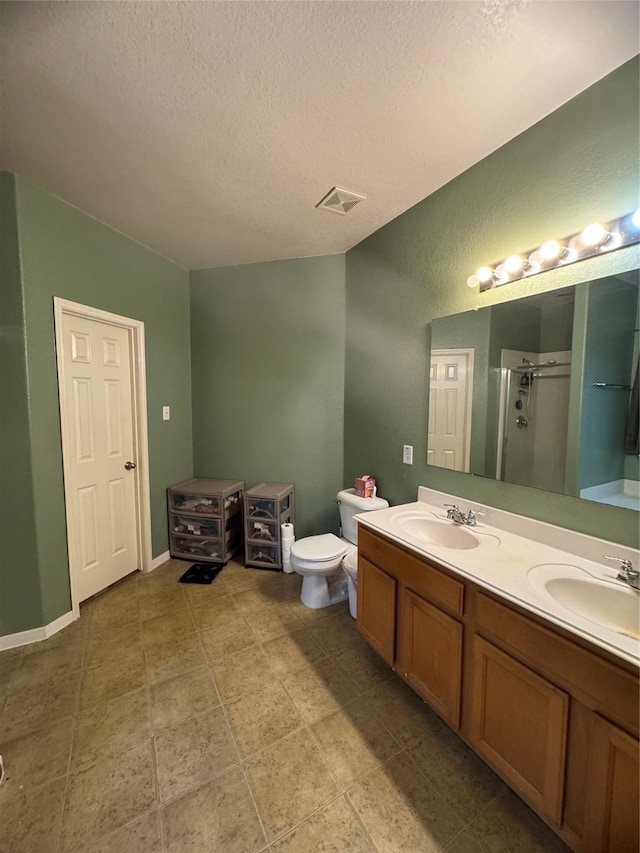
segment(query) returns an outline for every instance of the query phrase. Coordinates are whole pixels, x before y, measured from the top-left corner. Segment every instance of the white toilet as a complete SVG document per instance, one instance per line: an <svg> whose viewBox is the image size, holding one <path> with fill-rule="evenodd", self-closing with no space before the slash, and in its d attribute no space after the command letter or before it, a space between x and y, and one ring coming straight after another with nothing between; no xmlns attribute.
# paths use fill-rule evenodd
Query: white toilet
<svg viewBox="0 0 640 853"><path fill-rule="evenodd" d="M301 602L311 609L322 608L346 599L348 595L347 581L341 569L343 557L348 553L356 550L357 540L357 521L354 516L363 512L387 508L390 503L379 497L363 498L357 496L354 489L346 489L339 492L337 496L339 507L342 532L342 538L330 533L307 537L295 542L291 549L291 565L295 572L303 576L301 595Z"/></svg>

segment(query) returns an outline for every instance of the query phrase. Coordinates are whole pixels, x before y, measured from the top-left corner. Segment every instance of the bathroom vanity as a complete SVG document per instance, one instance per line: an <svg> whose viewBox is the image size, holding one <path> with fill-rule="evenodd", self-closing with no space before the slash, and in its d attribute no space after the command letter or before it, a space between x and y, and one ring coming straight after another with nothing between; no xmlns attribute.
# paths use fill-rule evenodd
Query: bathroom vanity
<svg viewBox="0 0 640 853"><path fill-rule="evenodd" d="M640 594L616 580L617 569L601 564L603 553L629 558L632 550L487 507L485 523L469 528L447 521L444 503L465 501L421 488L420 502L364 515L359 519L358 628L372 648L576 851L638 853L639 704L638 649ZM595 600L589 593L595 583Z"/></svg>

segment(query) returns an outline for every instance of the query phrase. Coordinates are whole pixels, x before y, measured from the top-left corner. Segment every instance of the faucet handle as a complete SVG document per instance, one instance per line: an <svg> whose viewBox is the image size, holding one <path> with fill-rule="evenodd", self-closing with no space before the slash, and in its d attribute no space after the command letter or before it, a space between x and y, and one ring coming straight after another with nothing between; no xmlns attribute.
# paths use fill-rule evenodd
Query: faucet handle
<svg viewBox="0 0 640 853"><path fill-rule="evenodd" d="M476 520L477 516L485 516L486 512L478 510L474 510L471 506L467 513L467 518L466 523L470 526L476 526Z"/></svg>
<svg viewBox="0 0 640 853"><path fill-rule="evenodd" d="M621 579L627 579L631 573L631 575L636 575L640 573L636 570L635 571L630 560L626 558L622 558L615 556L603 555L603 558L610 561L617 562L620 564L620 571L618 577Z"/></svg>
<svg viewBox="0 0 640 853"><path fill-rule="evenodd" d="M445 507L449 507L455 510L459 510L459 506L455 504L444 504Z"/></svg>

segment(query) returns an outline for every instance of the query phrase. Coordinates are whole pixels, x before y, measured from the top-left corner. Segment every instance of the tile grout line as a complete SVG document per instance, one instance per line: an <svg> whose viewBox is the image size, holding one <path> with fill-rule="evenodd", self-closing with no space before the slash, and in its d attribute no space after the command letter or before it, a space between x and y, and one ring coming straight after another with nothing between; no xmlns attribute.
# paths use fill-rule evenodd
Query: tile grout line
<svg viewBox="0 0 640 853"><path fill-rule="evenodd" d="M88 842L75 850L89 849L94 844L132 824L144 815L159 807L159 799L157 791L157 784L155 766L155 749L152 737L151 739L152 758L154 765L154 780L156 791L156 804L153 809L143 811L125 823L115 827L108 832ZM137 739L129 746L138 744L148 739L151 731L150 720L150 694L145 661L144 684L117 696L112 698L119 699L132 693L144 689L147 697L147 712L148 734ZM138 616L135 621L139 638L142 645L142 621L139 607L137 607ZM76 730L79 723L80 709L80 700L82 689L81 681L78 703L78 712L76 718L76 725L74 729L74 746L75 744ZM130 628L135 623L128 623L121 626L115 626L121 628ZM91 628L91 623L88 627L87 642L90 638ZM93 667L86 667L87 670L101 666L98 664ZM70 769L68 778L70 783L72 773ZM83 678L85 669L83 655ZM73 756L73 747L70 756L70 762Z"/></svg>
<svg viewBox="0 0 640 853"><path fill-rule="evenodd" d="M70 853L84 853L92 848L95 844L109 839L114 836L119 832L131 826L145 816L155 813L159 813L160 809L156 805L152 809L148 809L140 813L130 820L118 827L112 829L103 835L86 843L79 847L73 849ZM139 851L139 853L144 853L144 851Z"/></svg>
<svg viewBox="0 0 640 853"><path fill-rule="evenodd" d="M372 849L378 853L384 853L377 845L364 821L364 820L355 806L351 797L349 791L345 791L345 798L356 817L372 847Z"/></svg>
<svg viewBox="0 0 640 853"><path fill-rule="evenodd" d="M198 638L214 684L217 694L221 701L221 707L238 756L240 769L258 820L259 826L266 844L259 849L262 851L267 850L270 844L261 814L253 791L243 764L242 755L226 706L222 701L222 696L218 688L215 676L211 670L209 660L200 635L200 630L198 630ZM224 772L232 768L226 768Z"/></svg>
<svg viewBox="0 0 640 853"><path fill-rule="evenodd" d="M88 637L88 633L91 627L89 622L83 641L82 656L80 670L80 679L77 692L73 726L71 741L67 763L67 773L65 779L65 787L62 799L59 818L55 849L59 853L62 848L64 821L67 811L68 799L71 782L71 771L73 755L76 741L81 696L84 677L85 665Z"/></svg>
<svg viewBox="0 0 640 853"><path fill-rule="evenodd" d="M151 732L151 746L153 769L154 783L158 813L158 819L161 850L166 852L166 842L164 828L164 822L162 812L162 803L160 791L160 784L158 772L158 763L156 743L156 732L153 723L153 716L151 696L151 686L149 682L146 656L144 642L144 635L141 619L140 626L140 637L142 645L145 668L145 686L147 698L147 718L150 734Z"/></svg>
<svg viewBox="0 0 640 853"><path fill-rule="evenodd" d="M333 774L336 781L341 790L340 796L344 798L364 832L365 836L372 846L374 851L378 851L378 847L374 842L361 816L357 810L348 794L349 790L373 773L379 770L385 762L381 762L361 776L350 785L344 785L338 778L329 765L329 769ZM324 751L311 725L309 728L311 735L316 742L324 760ZM326 803L324 808L331 803ZM398 752L392 757L395 758ZM324 762L328 764L326 758Z"/></svg>

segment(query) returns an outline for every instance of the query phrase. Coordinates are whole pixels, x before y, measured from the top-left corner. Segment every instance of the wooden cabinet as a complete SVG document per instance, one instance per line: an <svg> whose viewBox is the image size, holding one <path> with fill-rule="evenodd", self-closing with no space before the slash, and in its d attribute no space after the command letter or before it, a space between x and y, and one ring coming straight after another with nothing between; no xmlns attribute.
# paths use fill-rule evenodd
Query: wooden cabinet
<svg viewBox="0 0 640 853"><path fill-rule="evenodd" d="M572 849L584 853L638 853L639 793L638 710L640 706L639 669L504 599L361 525L358 540L358 628L370 644L398 673L549 824Z"/></svg>
<svg viewBox="0 0 640 853"><path fill-rule="evenodd" d="M395 660L396 610L396 593L397 585L395 579L365 559L359 559L358 570L357 620L359 630L371 646L387 664L393 665Z"/></svg>
<svg viewBox="0 0 640 853"><path fill-rule="evenodd" d="M196 562L225 563L242 547L242 517L244 482L218 479L191 479L170 487L167 492L170 551L171 556Z"/></svg>
<svg viewBox="0 0 640 853"><path fill-rule="evenodd" d="M400 595L399 658L398 667L407 682L424 699L453 727L458 728L460 723L460 709L463 641L463 625L407 588L402 588Z"/></svg>
<svg viewBox="0 0 640 853"><path fill-rule="evenodd" d="M470 741L480 755L486 758L517 791L522 794L537 810L554 824L559 825L561 820L569 699L565 692L480 637L476 635L473 639L472 690L470 721Z"/></svg>
<svg viewBox="0 0 640 853"><path fill-rule="evenodd" d="M586 787L587 797L585 813L584 853L637 853L640 848L638 813L640 765L638 741L595 713L592 726L590 758Z"/></svg>

